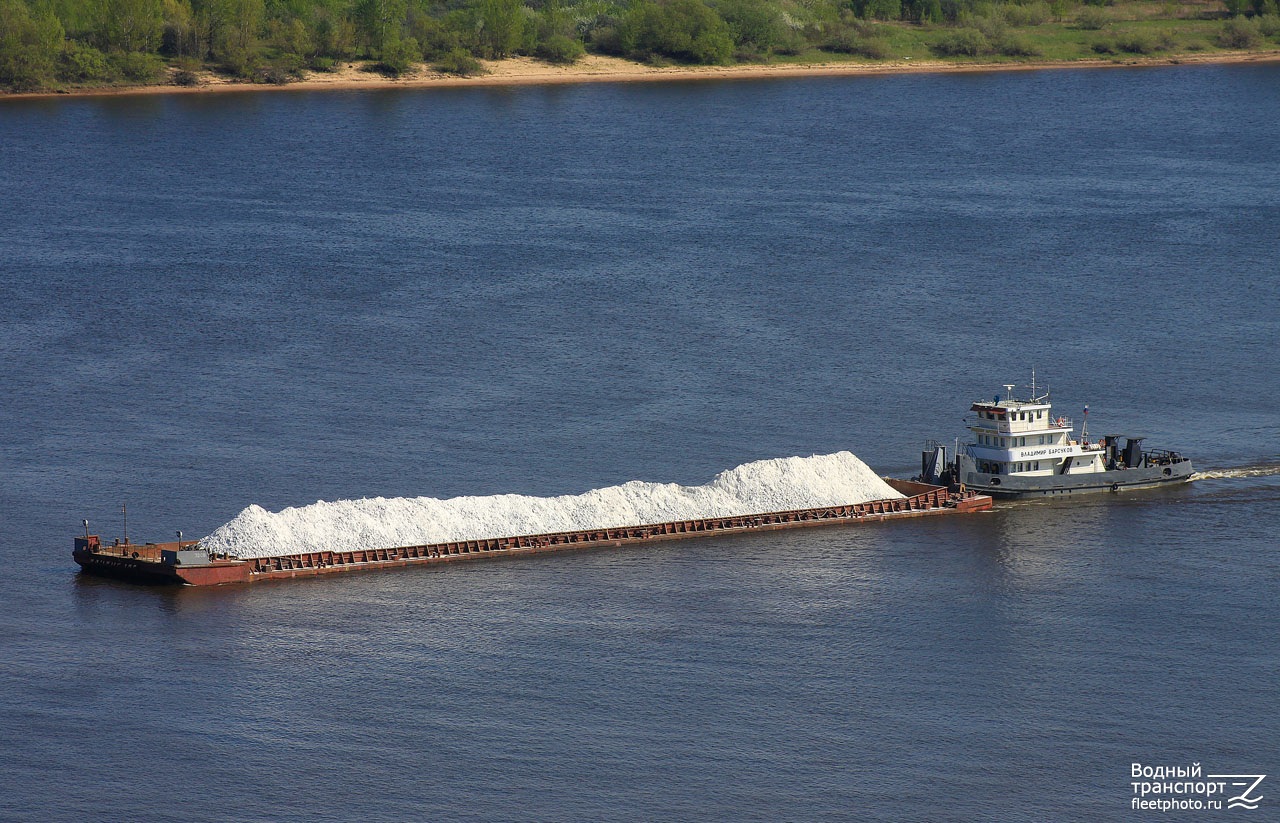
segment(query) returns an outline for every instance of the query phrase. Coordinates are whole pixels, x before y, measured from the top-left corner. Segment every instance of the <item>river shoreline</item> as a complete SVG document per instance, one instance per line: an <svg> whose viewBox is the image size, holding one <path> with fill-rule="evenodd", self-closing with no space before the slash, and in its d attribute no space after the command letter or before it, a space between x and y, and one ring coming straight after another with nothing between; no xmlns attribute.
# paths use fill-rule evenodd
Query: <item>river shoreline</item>
<svg viewBox="0 0 1280 823"><path fill-rule="evenodd" d="M1280 50L1250 52L1172 55L1155 58L1095 59L1064 61L980 62L916 61L904 60L875 63L848 62L719 66L652 66L623 59L591 55L570 66L560 66L525 57L484 62L487 74L465 77L442 74L425 67L400 78L389 78L352 63L330 73L310 73L302 80L279 85L233 81L210 72L199 72L199 85L183 86L168 84L71 89L58 91L0 94L0 100L147 95L378 90L609 83L776 79L780 78L865 75L971 73L1065 69L1125 68L1182 65L1215 65L1280 62Z"/></svg>

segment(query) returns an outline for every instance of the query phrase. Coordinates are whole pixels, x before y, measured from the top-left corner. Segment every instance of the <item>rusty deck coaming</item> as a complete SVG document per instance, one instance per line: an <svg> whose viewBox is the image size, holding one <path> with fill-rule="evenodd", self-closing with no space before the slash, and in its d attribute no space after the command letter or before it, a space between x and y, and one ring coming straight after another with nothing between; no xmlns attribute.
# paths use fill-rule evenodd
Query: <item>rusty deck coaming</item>
<svg viewBox="0 0 1280 823"><path fill-rule="evenodd" d="M483 545L491 541L461 541L447 546L439 543L439 552L416 553L412 550L426 547L411 547L399 551L404 554L397 557L397 550L367 550L352 552L320 552L263 559L268 564L250 570L250 579L282 579L331 573L386 569L425 564L521 556L547 552L617 547L645 542L669 541L699 537L729 536L788 529L869 523L895 519L949 514L958 511L954 508L939 507L930 509L906 510L847 517L709 529L695 532L656 533L646 536L587 539L542 545L491 547ZM386 555L386 559L357 560L352 555ZM977 511L979 507L971 507L963 511ZM270 561L285 560L278 565Z"/></svg>
<svg viewBox="0 0 1280 823"><path fill-rule="evenodd" d="M945 488L908 481L886 479L895 489L909 496L863 503L756 514L546 534L454 541L385 549L327 550L248 559L219 558L207 565L176 566L159 563L161 552L179 548L177 544L114 545L91 551L77 549L74 555L85 571L133 579L201 586L393 568L466 560L520 556L546 552L623 546L638 543L829 525L847 525L929 515L977 511L991 508L992 498L972 492L953 494Z"/></svg>

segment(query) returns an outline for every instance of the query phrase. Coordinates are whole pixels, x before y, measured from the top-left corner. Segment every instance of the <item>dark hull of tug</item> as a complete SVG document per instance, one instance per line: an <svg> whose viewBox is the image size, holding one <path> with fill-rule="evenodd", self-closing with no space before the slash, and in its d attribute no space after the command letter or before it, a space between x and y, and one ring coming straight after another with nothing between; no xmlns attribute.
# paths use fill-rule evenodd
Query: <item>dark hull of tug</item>
<svg viewBox="0 0 1280 823"><path fill-rule="evenodd" d="M83 573L118 578L138 583L195 586L223 585L361 571L372 571L480 559L509 557L564 550L612 547L644 542L716 536L826 525L850 525L923 516L983 511L992 508L992 497L976 491L958 493L939 486L886 478L889 484L906 497L848 505L597 530L463 541L393 548L346 551L320 551L243 560L227 559L182 563L183 556L191 560L193 544L101 545L95 535L76 539L73 556Z"/></svg>
<svg viewBox="0 0 1280 823"><path fill-rule="evenodd" d="M1015 475L995 475L966 471L963 481L968 488L999 499L1018 499L1126 491L1172 485L1189 481L1194 473L1190 459L1170 464L1085 474L1021 476Z"/></svg>

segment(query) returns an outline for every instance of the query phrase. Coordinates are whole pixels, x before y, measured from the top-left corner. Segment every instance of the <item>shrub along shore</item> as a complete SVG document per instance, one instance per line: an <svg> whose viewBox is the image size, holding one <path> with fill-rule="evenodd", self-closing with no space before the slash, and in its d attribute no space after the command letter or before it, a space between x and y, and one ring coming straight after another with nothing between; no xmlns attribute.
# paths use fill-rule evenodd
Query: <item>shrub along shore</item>
<svg viewBox="0 0 1280 823"><path fill-rule="evenodd" d="M335 87L452 82L550 82L702 76L764 76L810 73L1218 61L1280 57L1280 17L1275 0L1021 0L462 0L0 0L0 90L11 93L271 86Z"/></svg>

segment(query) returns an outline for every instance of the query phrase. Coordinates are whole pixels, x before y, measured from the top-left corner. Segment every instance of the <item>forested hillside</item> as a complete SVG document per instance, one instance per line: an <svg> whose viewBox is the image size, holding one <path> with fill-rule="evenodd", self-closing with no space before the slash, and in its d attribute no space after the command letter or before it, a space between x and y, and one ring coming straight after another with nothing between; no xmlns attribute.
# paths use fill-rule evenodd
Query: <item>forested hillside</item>
<svg viewBox="0 0 1280 823"><path fill-rule="evenodd" d="M770 61L847 59L868 61L917 57L955 59L1076 59L1080 57L1275 48L1280 42L1276 0L1106 3L1063 0L581 0L0 0L0 89L29 90L117 84L194 83L205 68L257 82L287 82L309 71L329 71L340 61L367 61L371 69L398 76L424 62L441 72L467 74L483 71L480 60L527 54L552 62L574 62L587 51L647 61L703 64Z"/></svg>

